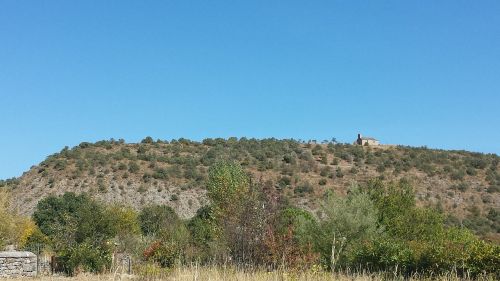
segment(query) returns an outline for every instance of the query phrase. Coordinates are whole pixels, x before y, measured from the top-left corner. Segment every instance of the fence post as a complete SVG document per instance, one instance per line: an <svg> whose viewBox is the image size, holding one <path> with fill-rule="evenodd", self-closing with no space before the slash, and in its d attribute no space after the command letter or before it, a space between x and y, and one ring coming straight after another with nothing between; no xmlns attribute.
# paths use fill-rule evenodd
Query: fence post
<svg viewBox="0 0 500 281"><path fill-rule="evenodd" d="M128 274L131 275L131 260L130 256L127 256L128 266Z"/></svg>
<svg viewBox="0 0 500 281"><path fill-rule="evenodd" d="M36 268L36 273L38 276L40 272L39 267L40 269L40 245L38 244L36 245L37 249L36 258L37 263Z"/></svg>

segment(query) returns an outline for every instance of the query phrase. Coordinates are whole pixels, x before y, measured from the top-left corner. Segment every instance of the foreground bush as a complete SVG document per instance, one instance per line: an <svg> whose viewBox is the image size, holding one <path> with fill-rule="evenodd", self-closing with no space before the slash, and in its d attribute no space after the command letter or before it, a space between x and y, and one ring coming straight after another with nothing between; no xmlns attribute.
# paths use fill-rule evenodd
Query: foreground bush
<svg viewBox="0 0 500 281"><path fill-rule="evenodd" d="M464 276L468 275L477 276L484 273L493 274L500 277L500 246L483 241L466 229L462 229L445 226L443 216L436 211L429 209L418 208L415 204L414 195L411 187L408 183L403 181L398 183L385 185L379 181L375 181L364 187L377 207L379 226L385 230L379 235L373 237L374 239L366 241L352 253L352 258L350 266L360 267L376 271L393 270L408 275L418 272L429 274L442 274L448 272L456 272Z"/></svg>
<svg viewBox="0 0 500 281"><path fill-rule="evenodd" d="M353 265L352 256L358 247L363 244L373 240L379 235L383 234L383 229L378 222L378 211L374 203L371 199L368 193L360 191L358 187L352 186L348 195L342 198L329 193L323 205L323 218L320 224L320 230L315 233L316 239L316 249L321 253L323 265L336 269L337 266L342 267L348 267Z"/></svg>
<svg viewBox="0 0 500 281"><path fill-rule="evenodd" d="M91 199L86 194L78 195L71 193L66 193L60 197L47 197L39 202L33 216L35 221L42 233L48 237L50 246L56 253L59 257L59 261L62 267L68 274L72 274L79 269L92 272L99 272L109 267L111 260L111 246L110 239L116 235L118 227L116 226L112 216L107 213L104 207Z"/></svg>

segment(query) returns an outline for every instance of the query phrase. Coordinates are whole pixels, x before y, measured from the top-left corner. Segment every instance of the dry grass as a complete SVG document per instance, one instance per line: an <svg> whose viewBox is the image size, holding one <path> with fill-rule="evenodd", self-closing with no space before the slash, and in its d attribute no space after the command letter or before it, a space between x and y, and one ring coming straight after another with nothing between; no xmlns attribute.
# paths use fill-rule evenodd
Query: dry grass
<svg viewBox="0 0 500 281"><path fill-rule="evenodd" d="M305 272L293 271L275 271L269 272L262 270L256 270L246 271L237 269L233 267L226 268L216 267L194 267L182 267L170 270L154 271L150 271L146 274L138 275L117 274L95 275L82 274L75 277L49 276L45 277L38 277L34 279L22 279L20 280L61 281L96 281L100 280L104 281L111 280L157 280L180 281L348 281L368 281L391 280L402 280L415 281L432 280L447 281L470 280L472 279L462 279L452 275L429 277L420 277L416 276L406 279L400 276L396 276L389 274L385 275L375 274L354 273L344 274L333 274L323 271L309 271ZM481 278L477 280L496 280L493 277L489 278Z"/></svg>
<svg viewBox="0 0 500 281"><path fill-rule="evenodd" d="M238 270L234 268L225 268L205 267L201 268L193 267L184 267L173 270L164 280L175 281L211 280L216 281L304 281L367 281L390 280L406 280L410 281L437 280L445 281L466 280L450 275L431 278L424 278L416 276L406 279L400 276L396 276L391 274L384 275L378 274L356 273L340 274L334 274L322 270L314 271L273 271L269 272L262 270L256 270L248 271ZM494 280L494 278L484 278L481 280Z"/></svg>

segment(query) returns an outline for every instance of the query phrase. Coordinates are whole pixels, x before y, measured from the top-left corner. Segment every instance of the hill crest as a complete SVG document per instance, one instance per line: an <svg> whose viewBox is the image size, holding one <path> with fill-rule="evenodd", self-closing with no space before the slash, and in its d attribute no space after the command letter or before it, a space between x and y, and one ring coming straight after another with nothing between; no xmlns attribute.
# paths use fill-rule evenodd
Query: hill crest
<svg viewBox="0 0 500 281"><path fill-rule="evenodd" d="M207 203L204 185L209 167L220 158L232 160L241 164L255 182L283 195L295 204L313 211L317 209L323 195L330 190L342 195L353 182L362 183L374 178L390 181L406 178L414 184L418 204L443 209L450 217L453 224L469 224L480 233L498 237L499 226L500 178L499 164L500 159L497 155L388 145L364 146L326 142L321 144L300 142L295 140L261 139L208 139L198 142L182 139L168 141L154 140L148 136L140 143L126 143L122 140L101 141L94 143L85 142L72 148L66 147L32 168L17 179L0 182L10 190L14 199L14 208L25 214L31 214L39 200L47 196L72 191L78 193L85 192L104 202L130 205L138 209L149 204L166 204L174 208L181 217L188 218L194 215L197 209Z"/></svg>

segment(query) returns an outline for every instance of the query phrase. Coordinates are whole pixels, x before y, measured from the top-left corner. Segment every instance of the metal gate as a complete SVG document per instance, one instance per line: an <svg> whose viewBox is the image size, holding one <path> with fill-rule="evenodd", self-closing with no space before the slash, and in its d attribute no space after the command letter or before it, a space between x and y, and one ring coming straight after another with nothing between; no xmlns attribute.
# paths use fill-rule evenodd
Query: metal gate
<svg viewBox="0 0 500 281"><path fill-rule="evenodd" d="M24 251L28 251L34 253L37 257L37 275L50 275L52 272L52 266L51 262L52 256L48 254L43 251L44 248L42 244L33 244L28 246L27 246L22 249Z"/></svg>

